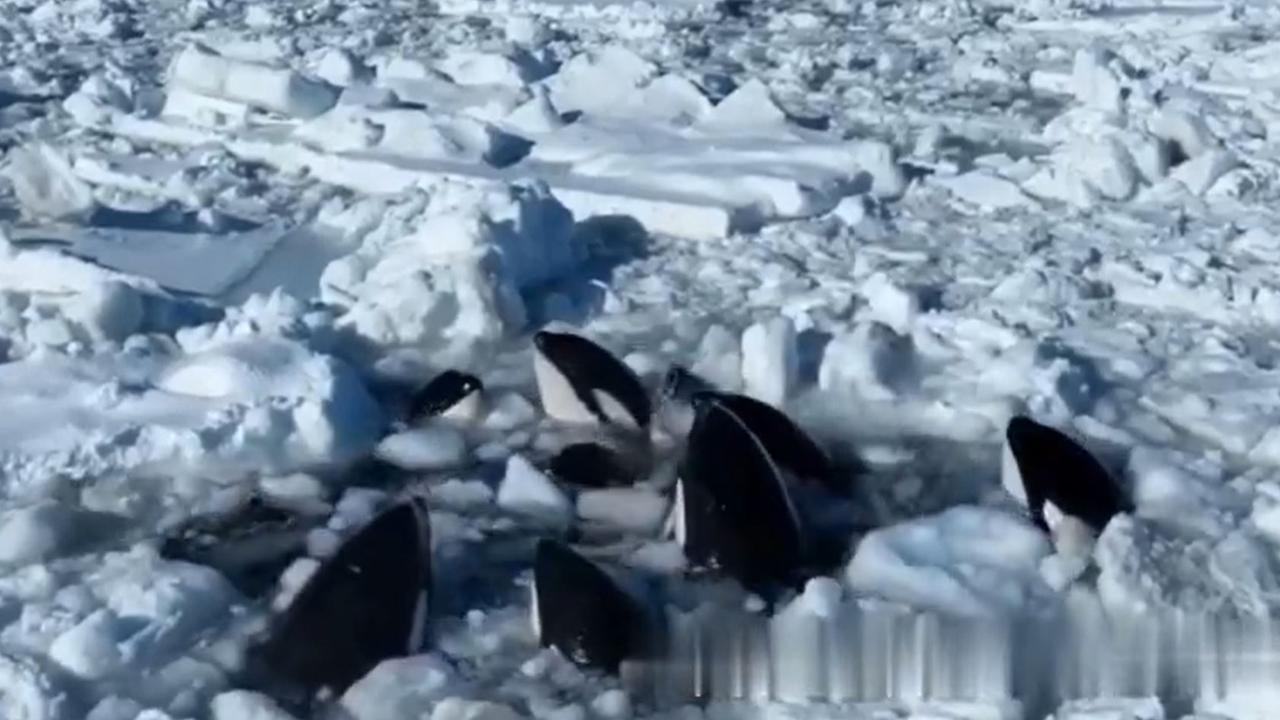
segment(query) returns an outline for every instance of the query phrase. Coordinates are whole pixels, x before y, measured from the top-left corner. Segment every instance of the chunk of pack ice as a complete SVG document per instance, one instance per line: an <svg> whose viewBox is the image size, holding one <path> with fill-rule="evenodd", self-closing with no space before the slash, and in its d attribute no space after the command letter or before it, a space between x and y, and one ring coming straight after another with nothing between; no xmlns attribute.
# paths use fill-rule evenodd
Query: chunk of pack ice
<svg viewBox="0 0 1280 720"><path fill-rule="evenodd" d="M86 222L97 206L92 191L86 183L76 176L68 160L62 152L43 142L36 142L10 151L4 173L9 180L21 208L29 215L40 218Z"/></svg>
<svg viewBox="0 0 1280 720"><path fill-rule="evenodd" d="M703 378L713 385L725 391L736 391L742 387L743 381L742 371L743 361L740 342L731 331L722 325L714 324L707 329L697 348L691 370L696 375Z"/></svg>
<svg viewBox="0 0 1280 720"><path fill-rule="evenodd" d="M657 74L656 66L621 45L610 45L576 55L565 62L558 73L547 81L553 102L562 112L579 110L589 113L609 114L625 104L630 96Z"/></svg>
<svg viewBox="0 0 1280 720"><path fill-rule="evenodd" d="M63 101L63 109L81 125L90 127L108 122L115 112L131 112L134 102L132 86L127 83L118 84L100 73L95 73L87 78L78 90Z"/></svg>
<svg viewBox="0 0 1280 720"><path fill-rule="evenodd" d="M403 718L425 718L441 696L456 684L456 674L447 662L432 653L386 660L380 663L348 689L341 699L342 708L356 720L399 720Z"/></svg>
<svg viewBox="0 0 1280 720"><path fill-rule="evenodd" d="M1209 191L1219 178L1238 166L1239 162L1235 154L1227 150L1214 149L1206 152L1174 168L1169 175L1170 179L1180 182L1193 194L1202 195Z"/></svg>
<svg viewBox="0 0 1280 720"><path fill-rule="evenodd" d="M375 454L380 458L407 470L436 471L459 467L465 463L467 458L467 447L465 439L459 430L444 423L433 423L422 427L413 428L384 438L375 450Z"/></svg>
<svg viewBox="0 0 1280 720"><path fill-rule="evenodd" d="M905 192L908 183L905 171L897 160L896 152L892 146L882 141L863 141L855 144L854 153L859 169L869 175L872 181L871 190L875 196L883 198L898 198Z"/></svg>
<svg viewBox="0 0 1280 720"><path fill-rule="evenodd" d="M1186 158L1195 158L1209 151L1217 149L1220 145L1202 116L1190 112L1184 109L1165 107L1148 123L1152 133L1176 146Z"/></svg>
<svg viewBox="0 0 1280 720"><path fill-rule="evenodd" d="M74 716L66 691L57 689L49 675L42 671L35 661L22 655L7 652L0 655L0 687L4 687L3 698L3 707L7 718L26 720L63 720Z"/></svg>
<svg viewBox="0 0 1280 720"><path fill-rule="evenodd" d="M430 716L430 720L521 720L520 716L509 706L504 704L485 701L466 700L458 697L449 697L437 704Z"/></svg>
<svg viewBox="0 0 1280 720"><path fill-rule="evenodd" d="M66 552L75 538L77 530L76 513L61 503L46 500L24 507L9 510L0 515L0 563L18 565L52 558Z"/></svg>
<svg viewBox="0 0 1280 720"><path fill-rule="evenodd" d="M187 46L174 60L169 68L169 82L193 92L208 96L232 101L294 117L307 118L316 116L335 106L339 95L338 89L327 83L306 78L294 71L224 57L197 43Z"/></svg>
<svg viewBox="0 0 1280 720"><path fill-rule="evenodd" d="M564 127L566 123L551 99L549 92L542 86L537 86L532 89L533 97L517 107L503 119L502 124L516 132L534 135L549 133Z"/></svg>
<svg viewBox="0 0 1280 720"><path fill-rule="evenodd" d="M1024 206L1033 202L1016 183L985 169L979 169L953 177L942 177L935 179L933 183L945 187L955 196L984 210L988 210Z"/></svg>
<svg viewBox="0 0 1280 720"><path fill-rule="evenodd" d="M667 501L660 495L643 488L618 487L583 491L577 495L577 515L584 520L597 522L628 531L646 533L656 530L663 520L667 509Z"/></svg>
<svg viewBox="0 0 1280 720"><path fill-rule="evenodd" d="M468 117L401 107L375 108L343 103L301 125L293 131L296 138L325 151L337 153L373 149L395 157L435 160L452 160L504 164L525 151L527 143L483 121Z"/></svg>
<svg viewBox="0 0 1280 720"><path fill-rule="evenodd" d="M143 320L144 312L143 296L136 288L118 280L109 280L93 285L73 297L63 307L64 316L77 325L95 341L121 342L139 330Z"/></svg>
<svg viewBox="0 0 1280 720"><path fill-rule="evenodd" d="M499 486L496 499L499 507L532 520L558 528L568 527L573 520L573 506L564 493L547 475L540 471L521 455L515 454L508 459L505 474Z"/></svg>
<svg viewBox="0 0 1280 720"><path fill-rule="evenodd" d="M367 67L349 51L341 48L328 48L321 57L316 67L316 76L334 86L345 88L362 81L368 80L371 74Z"/></svg>
<svg viewBox="0 0 1280 720"><path fill-rule="evenodd" d="M1106 137L1101 139L1083 138L1068 144L1056 157L1067 171L1082 179L1104 198L1112 200L1127 200L1134 194L1141 176L1135 163L1127 148L1116 137Z"/></svg>
<svg viewBox="0 0 1280 720"><path fill-rule="evenodd" d="M294 716L283 709L271 698L260 693L244 690L232 690L221 693L214 697L210 706L211 720L296 720Z"/></svg>
<svg viewBox="0 0 1280 720"><path fill-rule="evenodd" d="M144 709L137 701L116 695L112 695L102 699L87 714L84 720L136 720L143 713Z"/></svg>
<svg viewBox="0 0 1280 720"><path fill-rule="evenodd" d="M436 67L460 85L497 85L520 88L535 78L535 68L524 66L507 56L496 53L468 50L451 50Z"/></svg>
<svg viewBox="0 0 1280 720"><path fill-rule="evenodd" d="M499 432L508 432L530 423L537 419L538 409L526 398L517 392L506 392L499 396L493 403L482 425L487 429Z"/></svg>
<svg viewBox="0 0 1280 720"><path fill-rule="evenodd" d="M710 102L699 88L686 78L675 74L664 74L655 79L639 91L633 99L637 115L657 121L685 124L699 121L710 113L712 106Z"/></svg>
<svg viewBox="0 0 1280 720"><path fill-rule="evenodd" d="M746 329L742 336L742 375L746 393L766 403L779 407L785 402L797 379L799 362L795 327L793 322L785 316L779 316L754 324Z"/></svg>
<svg viewBox="0 0 1280 720"><path fill-rule="evenodd" d="M1050 543L1037 528L1016 517L997 510L973 506L956 506L943 512L875 530L863 538L845 572L846 583L856 591L927 608L966 615L988 615L1025 609L1030 602L1049 597L1049 589L1039 574L1040 560L1050 552Z"/></svg>
<svg viewBox="0 0 1280 720"><path fill-rule="evenodd" d="M523 326L526 311L518 291L560 278L577 268L586 258L586 245L573 234L573 217L544 183L512 184L500 189L442 188L432 196L429 213L409 203L386 210L379 225L369 232L359 253L329 263L321 278L321 298L349 309L339 321L370 341L386 345L410 345L428 349L470 339L495 339L510 328Z"/></svg>
<svg viewBox="0 0 1280 720"><path fill-rule="evenodd" d="M740 86L722 100L706 114L699 126L711 130L741 132L774 128L783 125L787 122L786 114L777 104L767 86L758 79L753 78Z"/></svg>
<svg viewBox="0 0 1280 720"><path fill-rule="evenodd" d="M1071 89L1077 101L1083 105L1108 113L1119 114L1124 112L1124 99L1121 79L1113 67L1114 54L1104 49L1096 47L1086 47L1078 50L1075 56L1071 80Z"/></svg>
<svg viewBox="0 0 1280 720"><path fill-rule="evenodd" d="M120 669L124 658L116 638L118 618L109 608L102 608L90 614L80 622L57 637L49 647L49 657L78 677L91 680L100 679L114 673Z"/></svg>
<svg viewBox="0 0 1280 720"><path fill-rule="evenodd" d="M603 720L629 720L632 715L632 706L629 695L622 689L610 689L599 694L591 703L591 707L595 715Z"/></svg>
<svg viewBox="0 0 1280 720"><path fill-rule="evenodd" d="M852 332L835 338L827 345L818 374L818 385L823 391L854 392L870 399L887 400L912 391L919 382L919 368L914 345L911 336L901 335L881 322L864 322L857 325Z"/></svg>
<svg viewBox="0 0 1280 720"><path fill-rule="evenodd" d="M865 299L871 316L900 334L908 334L920 311L919 294L894 282L883 272L876 272L867 278L860 289L860 293Z"/></svg>
<svg viewBox="0 0 1280 720"><path fill-rule="evenodd" d="M807 611L819 617L828 618L834 618L840 607L843 589L836 579L828 577L817 577L807 581L803 593L797 601L802 603Z"/></svg>

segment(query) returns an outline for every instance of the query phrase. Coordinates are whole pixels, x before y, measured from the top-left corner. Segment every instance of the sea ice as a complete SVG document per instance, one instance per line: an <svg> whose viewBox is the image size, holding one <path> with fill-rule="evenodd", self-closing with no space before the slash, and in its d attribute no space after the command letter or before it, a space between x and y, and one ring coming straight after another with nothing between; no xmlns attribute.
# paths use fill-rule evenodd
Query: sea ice
<svg viewBox="0 0 1280 720"><path fill-rule="evenodd" d="M508 459L505 474L498 488L496 499L498 506L539 523L545 523L556 528L566 528L573 520L573 506L565 495L548 476L537 469L521 455L515 454Z"/></svg>
<svg viewBox="0 0 1280 720"><path fill-rule="evenodd" d="M762 401L775 406L781 406L796 385L798 372L798 357L795 326L789 318L779 316L750 326L742 335L742 376L746 393Z"/></svg>
<svg viewBox="0 0 1280 720"><path fill-rule="evenodd" d="M410 429L384 438L375 450L376 455L405 469L427 471L446 470L464 465L467 461L467 447L465 439L460 431L443 423L434 423L428 426Z"/></svg>
<svg viewBox="0 0 1280 720"><path fill-rule="evenodd" d="M77 177L63 151L44 143L37 143L10 151L5 173L14 190L20 205L31 215L52 220L87 221L97 206L91 188L82 180Z"/></svg>
<svg viewBox="0 0 1280 720"><path fill-rule="evenodd" d="M845 572L845 580L852 589L917 606L966 615L998 614L1026 608L1049 597L1049 589L1038 574L1039 560L1050 551L1048 540L1034 527L1020 519L996 510L958 505L938 514L874 530L861 540Z"/></svg>
<svg viewBox="0 0 1280 720"><path fill-rule="evenodd" d="M188 46L175 57L169 69L170 83L190 91L214 98L243 103L286 115L306 118L315 116L334 106L338 97L337 89L323 82L308 79L293 71L227 58L197 44Z"/></svg>

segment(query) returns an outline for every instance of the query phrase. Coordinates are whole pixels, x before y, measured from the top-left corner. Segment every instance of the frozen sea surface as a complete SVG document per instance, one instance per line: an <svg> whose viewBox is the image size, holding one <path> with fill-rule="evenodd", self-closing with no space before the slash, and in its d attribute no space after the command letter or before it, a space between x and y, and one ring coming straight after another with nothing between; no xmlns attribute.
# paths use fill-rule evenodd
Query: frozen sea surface
<svg viewBox="0 0 1280 720"><path fill-rule="evenodd" d="M1280 604L1280 223L1275 131L1280 133L1280 9L1268 2L869 1L391 0L11 0L0 20L0 717L111 720L289 718L239 671L244 642L341 541L402 491L430 498L440 590L430 652L384 663L340 699L352 718L623 720L633 717L984 718L1270 720L1276 672L1237 659L1271 656L1272 629L1216 635L1207 670L1191 671L1160 629L1122 618L1198 618L1210 613L1271 614ZM658 705L535 647L519 545L535 534L575 532L592 554L640 571L677 575L684 558L658 535L669 502L659 483L578 492L548 477L543 461L574 434L545 418L534 385L529 336L550 322L576 327L624 359L654 392L670 363L783 408L831 448L856 449L868 468L849 513L860 528L840 572L816 581L772 622L797 662L774 676L750 658L742 667L776 681L774 693ZM1042 536L1001 486L1001 432L1018 412L1074 433L1116 473L1138 506L1087 544ZM165 549L173 533L266 496L307 508L293 560L251 583L209 554L179 560ZM934 625L884 619L908 608L993 620L1065 605L1080 624L1070 641L970 646ZM398 429L407 389L452 366L484 377L487 398L471 423ZM995 655L876 646L894 633ZM950 683L994 692L962 703L931 699ZM971 657L996 674L973 678L957 670Z"/></svg>

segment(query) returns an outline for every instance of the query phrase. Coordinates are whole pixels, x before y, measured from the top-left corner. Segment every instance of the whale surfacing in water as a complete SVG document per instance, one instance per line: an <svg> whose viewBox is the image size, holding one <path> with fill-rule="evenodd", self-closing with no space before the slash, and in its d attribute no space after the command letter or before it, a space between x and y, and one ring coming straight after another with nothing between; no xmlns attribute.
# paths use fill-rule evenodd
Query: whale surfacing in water
<svg viewBox="0 0 1280 720"><path fill-rule="evenodd" d="M580 488L597 488L629 486L635 482L639 473L636 469L628 465L626 458L619 452L603 444L595 442L580 442L563 447L548 463L549 474L558 481Z"/></svg>
<svg viewBox="0 0 1280 720"><path fill-rule="evenodd" d="M776 596L781 587L795 587L801 582L808 551L804 528L788 490L786 477L767 449L728 402L716 394L699 394L695 399L695 418L677 481L674 524L677 537L691 567L721 572L737 579L747 589L767 598Z"/></svg>
<svg viewBox="0 0 1280 720"><path fill-rule="evenodd" d="M853 495L855 472L840 472L828 452L796 422L781 410L748 395L721 390L679 365L674 365L667 371L660 394L661 401L660 414L668 430L676 434L689 435L696 414L694 409L700 397L714 397L737 416L765 447L769 454L791 481L813 484L840 498L847 499Z"/></svg>
<svg viewBox="0 0 1280 720"><path fill-rule="evenodd" d="M408 424L417 424L434 417L464 421L474 421L480 412L481 398L484 388L482 381L474 375L453 369L448 369L440 373L414 392L409 402L406 417Z"/></svg>
<svg viewBox="0 0 1280 720"><path fill-rule="evenodd" d="M734 413L760 441L780 468L795 480L816 483L834 495L847 498L854 492L849 477L839 477L827 452L795 422L782 411L766 403L746 395L716 392L717 400Z"/></svg>
<svg viewBox="0 0 1280 720"><path fill-rule="evenodd" d="M621 428L647 431L652 413L651 401L641 381L629 367L601 346L579 335L542 330L534 334L534 371L541 402L547 415L557 420L578 424L601 424Z"/></svg>
<svg viewBox="0 0 1280 720"><path fill-rule="evenodd" d="M431 581L431 554L429 515L423 499L412 498L387 509L345 541L302 587L264 643L253 649L253 661L275 681L288 684L292 690L314 697L317 693L338 696L383 660L415 654L423 647Z"/></svg>
<svg viewBox="0 0 1280 720"><path fill-rule="evenodd" d="M642 653L647 643L648 621L642 606L595 563L583 557L561 542L543 538L536 546L531 603L532 624L541 646L553 648L575 664L617 674L623 661Z"/></svg>
<svg viewBox="0 0 1280 720"><path fill-rule="evenodd" d="M1134 511L1134 504L1106 468L1086 449L1065 433L1024 416L1014 416L1006 427L1002 480L1007 490L1026 503L1033 522L1046 532L1050 530L1045 508L1050 504L1060 514L1082 520L1095 534L1101 532L1114 515Z"/></svg>

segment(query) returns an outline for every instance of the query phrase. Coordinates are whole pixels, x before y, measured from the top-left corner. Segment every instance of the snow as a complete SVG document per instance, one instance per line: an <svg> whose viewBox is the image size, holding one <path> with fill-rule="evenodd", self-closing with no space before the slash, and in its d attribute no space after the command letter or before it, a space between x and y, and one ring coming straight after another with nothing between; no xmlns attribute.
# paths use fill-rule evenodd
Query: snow
<svg viewBox="0 0 1280 720"><path fill-rule="evenodd" d="M1280 606L1280 444L1277 246L1278 11L1268 3L813 1L449 0L430 13L400 2L18 0L0 22L0 484L0 717L111 720L302 717L238 672L243 644L349 534L404 492L429 497L438 573L429 654L386 661L340 700L355 719L414 716L441 720L822 717L884 718L1266 719L1276 704L1249 652L1273 652L1267 626L1199 645L1201 671L1153 681L1160 645L1141 619L1266 614ZM791 413L840 457L864 460L854 501L821 508L858 528L835 542L846 556L775 610L775 698L746 683L705 705L655 706L645 691L586 674L532 642L524 587L527 543L548 531L663 588L672 613L707 582L681 578L680 548L658 534L690 408L663 406L648 478L633 487L569 491L542 472L550 456L584 432L554 426L537 400L528 334L557 320L613 349L653 389L677 362L722 390L748 393ZM1021 412L1076 433L1111 466L1138 506L1094 537L1067 517L1042 536L1001 481L1003 427ZM217 571L157 554L168 531L191 519L232 512L254 493L315 518L265 597L244 597ZM1054 668L1015 644L1012 659L933 650L955 639L949 613L997 619L1066 610L1069 634L1030 639L1058 651ZM487 386L476 420L390 431L408 390L449 367L475 373ZM964 698L925 697L971 681L990 693ZM987 684L952 673L953 664L994 673ZM1072 690L1031 699L1031 685ZM911 636L911 652L876 645ZM922 611L908 620L876 602Z"/></svg>

